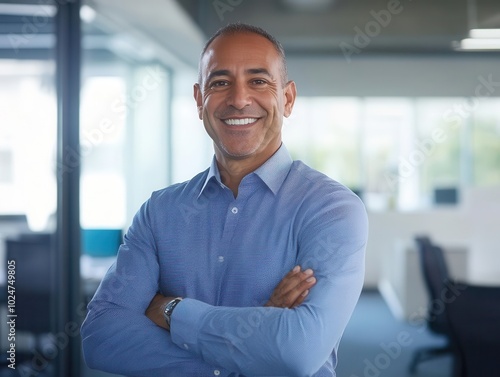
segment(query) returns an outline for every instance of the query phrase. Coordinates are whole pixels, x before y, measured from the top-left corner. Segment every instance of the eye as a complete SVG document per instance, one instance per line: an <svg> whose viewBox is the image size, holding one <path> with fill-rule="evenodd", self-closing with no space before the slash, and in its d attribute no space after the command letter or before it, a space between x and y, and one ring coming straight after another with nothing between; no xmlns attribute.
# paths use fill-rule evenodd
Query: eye
<svg viewBox="0 0 500 377"><path fill-rule="evenodd" d="M263 85L267 84L267 81L262 79L254 79L253 81L252 79L252 84L257 85Z"/></svg>
<svg viewBox="0 0 500 377"><path fill-rule="evenodd" d="M211 82L209 85L210 88L218 88L227 86L229 83L226 81L222 80L218 80L218 81Z"/></svg>

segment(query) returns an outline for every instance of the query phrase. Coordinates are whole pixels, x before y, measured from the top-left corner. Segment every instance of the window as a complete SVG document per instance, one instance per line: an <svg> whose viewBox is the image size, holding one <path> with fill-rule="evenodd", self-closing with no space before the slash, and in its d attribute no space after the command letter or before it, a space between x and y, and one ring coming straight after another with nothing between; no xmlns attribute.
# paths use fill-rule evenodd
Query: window
<svg viewBox="0 0 500 377"><path fill-rule="evenodd" d="M50 223L56 211L57 204L55 171L56 157L57 112L53 79L54 65L52 61L26 61L0 60L0 112L2 118L0 125L0 197L8 200L0 200L0 214L26 214L31 228L35 230L41 230L55 225Z"/></svg>
<svg viewBox="0 0 500 377"><path fill-rule="evenodd" d="M462 135L466 132L467 124L466 119L455 119L449 118L450 111L458 104L464 102L462 98L448 99L426 99L416 100L417 132L418 140L415 147L423 157L420 169L420 181L417 189L423 206L429 206L433 201L436 190L458 188L464 183L465 178L462 174L462 156L467 146L462 144Z"/></svg>
<svg viewBox="0 0 500 377"><path fill-rule="evenodd" d="M481 187L500 185L500 99L483 99L479 104L478 110L474 114L473 118L472 139L472 173L474 184Z"/></svg>
<svg viewBox="0 0 500 377"><path fill-rule="evenodd" d="M80 151L82 158L81 181L81 223L83 228L94 228L98 227L119 228L123 227L125 223L125 173L124 154L126 109L119 106L119 100L125 96L126 88L124 79L119 76L94 76L86 79L82 86L81 102Z"/></svg>
<svg viewBox="0 0 500 377"><path fill-rule="evenodd" d="M295 160L299 159L358 192L370 210L413 210L427 208L440 203L453 203L460 189L467 186L500 186L500 100L489 98L375 98L299 97L292 115L284 124L284 140Z"/></svg>
<svg viewBox="0 0 500 377"><path fill-rule="evenodd" d="M327 98L306 98L302 97L297 100L290 119L285 122L283 132L283 138L293 158L301 160L355 190L359 189L361 185L361 173L360 169L361 161L359 138L361 121L360 115L361 101L355 98L342 98L334 100Z"/></svg>

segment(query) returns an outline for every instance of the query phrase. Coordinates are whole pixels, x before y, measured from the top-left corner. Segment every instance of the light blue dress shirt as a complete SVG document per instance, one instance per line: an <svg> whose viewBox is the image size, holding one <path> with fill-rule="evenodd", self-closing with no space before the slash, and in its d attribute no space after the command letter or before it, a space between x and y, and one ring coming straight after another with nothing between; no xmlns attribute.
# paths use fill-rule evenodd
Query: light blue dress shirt
<svg viewBox="0 0 500 377"><path fill-rule="evenodd" d="M268 161L241 181L237 197L222 184L215 160L209 169L190 180L155 192L137 213L120 249L116 263L107 273L89 306L89 312L82 327L83 347L86 361L90 367L129 376L173 376L178 377L213 376L334 376L339 342L359 297L364 277L364 257L368 226L365 208L357 196L339 183L291 158L283 144ZM313 269L317 282L303 303L294 309L263 307L282 278L296 265ZM157 291L167 296L184 296L173 312L170 333L154 324L143 314Z"/></svg>

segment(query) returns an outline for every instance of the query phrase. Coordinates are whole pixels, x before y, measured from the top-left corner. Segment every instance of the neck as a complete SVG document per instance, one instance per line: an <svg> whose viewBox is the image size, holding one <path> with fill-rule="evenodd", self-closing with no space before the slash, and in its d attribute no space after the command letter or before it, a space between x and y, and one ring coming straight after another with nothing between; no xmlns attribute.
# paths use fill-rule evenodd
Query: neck
<svg viewBox="0 0 500 377"><path fill-rule="evenodd" d="M268 155L253 156L248 158L236 159L235 158L222 153L217 148L215 152L217 163L221 178L223 184L227 186L233 193L235 198L237 197L239 184L244 177L254 171L266 162L279 148L278 148Z"/></svg>

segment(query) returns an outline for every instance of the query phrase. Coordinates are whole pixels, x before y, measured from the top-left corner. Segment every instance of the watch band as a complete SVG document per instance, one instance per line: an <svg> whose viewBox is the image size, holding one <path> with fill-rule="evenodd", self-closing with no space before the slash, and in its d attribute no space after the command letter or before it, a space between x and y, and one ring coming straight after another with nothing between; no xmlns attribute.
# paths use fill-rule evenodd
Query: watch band
<svg viewBox="0 0 500 377"><path fill-rule="evenodd" d="M163 312L165 320L167 324L168 328L170 328L171 318L172 314L174 309L182 299L181 297L177 297L169 302L167 304L165 307L164 312Z"/></svg>

